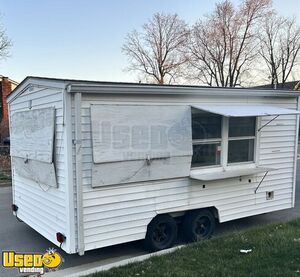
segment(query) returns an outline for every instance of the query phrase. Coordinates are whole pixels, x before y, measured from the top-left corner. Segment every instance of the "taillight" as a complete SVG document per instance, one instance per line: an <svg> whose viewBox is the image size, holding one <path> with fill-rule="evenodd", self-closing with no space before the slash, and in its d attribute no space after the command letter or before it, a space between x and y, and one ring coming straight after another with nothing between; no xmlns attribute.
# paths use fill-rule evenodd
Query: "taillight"
<svg viewBox="0 0 300 277"><path fill-rule="evenodd" d="M66 239L66 238L62 233L58 232L57 234L56 232L56 238L59 243L63 243Z"/></svg>
<svg viewBox="0 0 300 277"><path fill-rule="evenodd" d="M12 210L13 212L17 212L18 210L18 206L14 204L12 204Z"/></svg>

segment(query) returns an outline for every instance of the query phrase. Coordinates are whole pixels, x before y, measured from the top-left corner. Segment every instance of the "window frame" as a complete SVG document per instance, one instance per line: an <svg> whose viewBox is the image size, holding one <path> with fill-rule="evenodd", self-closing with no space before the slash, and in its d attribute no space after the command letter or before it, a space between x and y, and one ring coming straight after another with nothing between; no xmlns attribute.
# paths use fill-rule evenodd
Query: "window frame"
<svg viewBox="0 0 300 277"><path fill-rule="evenodd" d="M258 148L260 138L259 134L258 129L261 123L261 119L259 116L255 116L255 132L254 136L242 136L229 138L229 117L222 116L221 127L221 141L218 139L211 139L201 140L201 144L207 144L210 142L214 142L218 143L221 142L220 164L216 165L202 166L191 166L191 170L197 170L217 168L223 168L224 170L229 169L234 169L238 167L242 167L244 168L248 166L251 167L258 164L259 149ZM253 160L251 161L240 162L228 163L228 147L229 141L238 140L246 140L249 139L254 139ZM196 145L199 144L199 140L192 140L192 145Z"/></svg>
<svg viewBox="0 0 300 277"><path fill-rule="evenodd" d="M208 142L203 142L199 143L199 142L194 143L193 141L192 146L196 145L200 145L203 144L201 145L215 144L219 144L221 145L220 162L219 164L208 165L198 166L192 166L192 165L191 163L191 168L196 169L211 168L222 167L222 140L216 140Z"/></svg>
<svg viewBox="0 0 300 277"><path fill-rule="evenodd" d="M243 136L233 137L229 137L229 124L230 118L227 117L228 123L228 131L227 150L227 155L228 153L228 146L230 141L241 140L254 140L253 147L253 159L252 161L236 162L229 162L227 157L227 166L231 166L243 164L251 164L255 163L256 165L257 147L257 139L258 131L257 133L258 127L258 118L260 118L256 116L255 119L255 124L254 135L252 136Z"/></svg>
<svg viewBox="0 0 300 277"><path fill-rule="evenodd" d="M204 144L202 145L213 144L219 144L221 145L220 162L219 164L211 165L197 166L193 166L191 163L191 168L194 169L198 169L213 168L217 168L222 167L222 154L223 136L223 126L224 116L221 116L221 137L219 138L201 139L192 139L192 149L194 145L199 145Z"/></svg>

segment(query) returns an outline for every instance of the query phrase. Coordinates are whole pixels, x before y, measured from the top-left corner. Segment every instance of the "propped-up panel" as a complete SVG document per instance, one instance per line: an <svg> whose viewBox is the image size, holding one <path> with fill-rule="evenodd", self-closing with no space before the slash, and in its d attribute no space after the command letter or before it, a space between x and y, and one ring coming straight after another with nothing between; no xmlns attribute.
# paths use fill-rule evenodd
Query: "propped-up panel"
<svg viewBox="0 0 300 277"><path fill-rule="evenodd" d="M186 106L169 106L123 105L91 105L93 153L93 157L94 163L100 163L124 161L135 160L144 160L148 158L167 158L175 156L185 156L192 155L191 134L191 117L190 108Z"/></svg>
<svg viewBox="0 0 300 277"><path fill-rule="evenodd" d="M213 105L193 105L192 108L193 108L220 115L228 117L241 117L262 116L266 116L287 115L291 115L300 114L300 111L296 110L289 109L271 106L263 105L255 105L257 106L249 105L243 105L235 106L229 105L225 106Z"/></svg>
<svg viewBox="0 0 300 277"><path fill-rule="evenodd" d="M116 184L155 180L161 179L183 177L189 176L192 152L191 119L191 111L189 106L127 105L91 105L92 132L93 152L93 166L92 187Z"/></svg>
<svg viewBox="0 0 300 277"><path fill-rule="evenodd" d="M17 157L13 157L12 159L14 168L14 174L16 174L22 177L33 181L40 185L45 185L51 187L57 187L57 183L54 165L53 163L48 163L32 160Z"/></svg>
<svg viewBox="0 0 300 277"><path fill-rule="evenodd" d="M11 156L16 157L50 163L52 163L53 159L54 130L55 122L55 112L54 108L45 108L41 109L18 112L14 113L11 117L10 130Z"/></svg>

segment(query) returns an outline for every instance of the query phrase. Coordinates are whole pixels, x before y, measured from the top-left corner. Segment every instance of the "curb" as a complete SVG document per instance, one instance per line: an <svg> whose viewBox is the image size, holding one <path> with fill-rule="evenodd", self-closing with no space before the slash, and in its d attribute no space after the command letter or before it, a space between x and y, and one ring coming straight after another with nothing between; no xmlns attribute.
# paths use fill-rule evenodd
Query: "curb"
<svg viewBox="0 0 300 277"><path fill-rule="evenodd" d="M113 268L122 266L136 262L140 262L148 259L155 256L158 256L174 252L174 251L183 247L187 245L180 245L172 248L167 249L163 250L153 253L147 254L126 259L120 261L107 264L98 266L91 267L92 264L85 264L81 266L63 269L58 271L45 273L44 277L45 276L50 277L57 277L61 276L68 277L80 277L99 272L109 270ZM94 262L93 265L95 264Z"/></svg>
<svg viewBox="0 0 300 277"><path fill-rule="evenodd" d="M4 183L0 182L0 188L3 187L8 187L12 186L12 183L10 182L2 182Z"/></svg>

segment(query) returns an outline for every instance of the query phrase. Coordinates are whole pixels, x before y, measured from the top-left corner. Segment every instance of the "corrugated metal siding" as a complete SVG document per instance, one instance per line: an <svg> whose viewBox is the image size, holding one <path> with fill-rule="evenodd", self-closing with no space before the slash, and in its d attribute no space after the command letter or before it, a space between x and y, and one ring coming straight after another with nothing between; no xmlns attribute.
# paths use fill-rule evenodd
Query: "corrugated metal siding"
<svg viewBox="0 0 300 277"><path fill-rule="evenodd" d="M14 202L19 208L17 216L34 229L52 242L58 245L56 238L56 232L60 232L67 234L66 190L65 179L65 174L64 139L64 129L63 124L64 120L63 116L63 99L62 90L56 89L32 87L28 89L10 104L10 110L11 114L18 111L25 111L29 109L29 100L32 100L32 109L48 107L55 107L55 161L56 175L58 188L48 187L36 183L30 180L21 177L15 174L13 176L13 184Z"/></svg>
<svg viewBox="0 0 300 277"><path fill-rule="evenodd" d="M221 222L253 215L292 207L293 177L294 154L296 125L296 116L281 116L262 129L260 140L260 155L259 164L278 169L269 173L255 195L254 191L263 175L251 176L244 176L241 181L237 178L206 183L190 180L188 178L118 185L96 188L91 188L92 166L90 104L117 103L125 103L130 104L134 103L169 104L192 104L215 103L235 105L246 104L264 104L295 109L297 103L296 99L270 98L253 98L245 99L234 97L219 98L209 97L159 97L119 96L83 95L82 111L83 189L83 205L85 250L97 248L144 238L147 225L156 214L194 209L203 207L214 206L218 209ZM274 200L266 200L266 191L275 190ZM271 117L263 117L261 124L265 124ZM73 151L73 161L75 161L75 155ZM201 187L205 184L206 188Z"/></svg>

